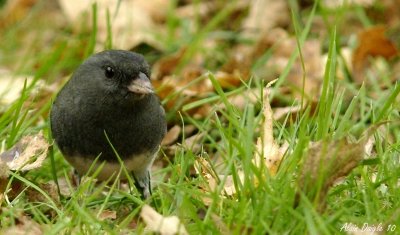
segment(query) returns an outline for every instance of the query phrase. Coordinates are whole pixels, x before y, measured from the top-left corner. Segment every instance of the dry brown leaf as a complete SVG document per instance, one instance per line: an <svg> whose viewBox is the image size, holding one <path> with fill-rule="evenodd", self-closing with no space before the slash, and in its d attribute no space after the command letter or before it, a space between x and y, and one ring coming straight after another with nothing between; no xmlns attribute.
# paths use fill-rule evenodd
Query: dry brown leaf
<svg viewBox="0 0 400 235"><path fill-rule="evenodd" d="M141 9L147 13L154 21L158 22L162 22L166 19L168 12L167 10L171 3L171 1L165 0L154 0L150 1L136 0L136 3L139 7Z"/></svg>
<svg viewBox="0 0 400 235"><path fill-rule="evenodd" d="M33 78L32 76L16 76L12 74L12 72L6 69L0 69L0 104L4 104L6 105L10 104L16 100L20 98L22 89L24 88L24 86L25 80L27 85L28 85L32 82ZM39 83L40 86L37 87L40 87L42 83Z"/></svg>
<svg viewBox="0 0 400 235"><path fill-rule="evenodd" d="M183 132L185 136L189 136L193 134L197 129L198 128L194 125L190 124L185 124L183 131Z"/></svg>
<svg viewBox="0 0 400 235"><path fill-rule="evenodd" d="M154 86L157 90L157 94L159 95L160 99L164 99L168 98L168 101L164 107L168 110L173 109L180 108L184 105L195 101L205 97L209 95L214 89L209 79L206 78L205 72L201 67L194 65L190 65L186 67L182 70L181 77L166 75L167 73L171 73L174 69L173 67L171 71L167 71L162 72L164 65L160 62L158 67L155 71L160 71L159 75L155 75L156 77L161 76L163 80L156 80L153 82ZM195 115L202 117L206 115L208 110L202 110L205 106L195 108L188 111L187 113L194 116ZM175 64L170 66L176 66Z"/></svg>
<svg viewBox="0 0 400 235"><path fill-rule="evenodd" d="M257 88L253 89L249 89L240 94L234 96L230 96L229 95L228 100L232 105L240 110L243 110L248 103L253 103L253 104L257 103L260 99L260 90ZM222 108L222 107L223 106L219 107Z"/></svg>
<svg viewBox="0 0 400 235"><path fill-rule="evenodd" d="M275 175L278 169L280 163L288 147L288 145L279 146L275 141L273 137L273 118L272 120L273 113L270 105L268 87L272 84L269 84L267 88L265 88L263 112L263 115L265 119L262 125L262 137L258 138L257 143L256 150L254 154L253 163L259 167L265 166L269 171L271 175ZM197 174L201 174L206 180L208 184L205 190L216 190L220 182L219 180L225 179L222 195L225 196L231 196L236 194L236 187L235 187L232 175L217 175L213 170L209 162L200 156L196 161L195 166ZM244 172L240 171L238 173L239 178L242 183L244 182ZM207 198L205 202L207 204Z"/></svg>
<svg viewBox="0 0 400 235"><path fill-rule="evenodd" d="M0 160L0 185L2 185L4 179L7 179L9 175L9 170L10 170L6 163Z"/></svg>
<svg viewBox="0 0 400 235"><path fill-rule="evenodd" d="M59 198L60 200L58 193L57 186L53 181L46 183L41 183L37 186L40 188L57 204L59 204L60 203ZM31 187L28 187L26 191L27 197L28 200L34 202L48 202L48 201L47 197L35 189Z"/></svg>
<svg viewBox="0 0 400 235"><path fill-rule="evenodd" d="M270 84L268 84L264 91L263 112L264 122L262 125L262 132L261 136L257 140L256 150L254 154L253 162L256 166L260 167L265 164L271 175L275 175L277 171L281 161L287 149L287 145L280 147L275 141L273 135L273 112L270 105L268 88Z"/></svg>
<svg viewBox="0 0 400 235"><path fill-rule="evenodd" d="M368 61L369 57L382 57L386 59L390 59L397 55L398 55L398 51L394 43L385 35L387 30L385 26L374 26L374 27L367 29L363 31L358 35L358 39L359 43L353 54L352 62L354 70L354 78L357 83L362 83L364 80L364 71L369 65Z"/></svg>
<svg viewBox="0 0 400 235"><path fill-rule="evenodd" d="M205 180L206 185L200 185L200 189L205 192L209 192L214 191L217 187L219 183L219 181L216 174L208 161L204 158L200 156L195 160L194 167L196 174L201 175ZM213 200L209 197L202 197L201 200L203 201L204 205L210 206L213 202Z"/></svg>
<svg viewBox="0 0 400 235"><path fill-rule="evenodd" d="M191 58L190 63L181 68L179 77L173 75L176 69L181 66L182 60L186 52L186 48L183 48L176 53L161 59L153 66L153 84L157 91L157 93L161 99L167 99L168 101L165 106L167 110L179 108L186 104L191 103L208 96L215 91L214 87L208 78L209 74L207 72L202 66L202 58L194 56L196 58ZM244 66L247 72L240 71L240 68L235 65L228 65L214 74L215 78L222 88L227 89L234 88L242 84L242 80L246 80L248 77L250 66ZM209 103L189 110L185 112L196 118L206 117L212 108Z"/></svg>
<svg viewBox="0 0 400 235"><path fill-rule="evenodd" d="M8 179L9 173L9 169L5 162L0 161L0 208L4 199L4 195L3 194L7 186L8 182L7 177Z"/></svg>
<svg viewBox="0 0 400 235"><path fill-rule="evenodd" d="M180 148L183 148L189 150L194 153L198 153L202 150L202 146L201 141L205 136L205 133L203 132L199 132L189 137L184 139L181 144L177 143L167 147L163 149L168 152L166 153L169 155L174 155L176 151Z"/></svg>
<svg viewBox="0 0 400 235"><path fill-rule="evenodd" d="M374 136L371 135L367 140L365 144L364 150L365 154L365 156L371 156L373 148L373 147L375 144L375 140Z"/></svg>
<svg viewBox="0 0 400 235"><path fill-rule="evenodd" d="M194 19L198 17L202 17L203 18L209 15L216 10L217 4L214 2L200 2L197 4L190 4L177 8L176 13L177 16L181 18L190 18Z"/></svg>
<svg viewBox="0 0 400 235"><path fill-rule="evenodd" d="M257 87L253 89L248 89L238 94L230 96L228 98L229 103L233 106L239 110L244 110L244 109L249 103L251 104L255 104L259 101L260 97L260 91ZM224 103L220 103L217 107L218 107L217 110L225 109L226 107ZM210 112L206 113L209 114L209 113Z"/></svg>
<svg viewBox="0 0 400 235"><path fill-rule="evenodd" d="M70 197L72 194L74 189L69 186L71 185L67 182L66 178L58 178L57 180L61 195L63 195L65 197ZM49 181L50 184L55 184L55 182L53 181Z"/></svg>
<svg viewBox="0 0 400 235"><path fill-rule="evenodd" d="M285 117L290 114L296 113L302 110L302 109L301 105L295 105L297 106L293 106L277 108L274 110L273 117L274 120L280 120L280 119Z"/></svg>
<svg viewBox="0 0 400 235"><path fill-rule="evenodd" d="M194 164L194 168L196 172L196 174L201 175L205 180L207 184L201 186L203 190L203 191L208 192L214 191L217 187L219 183L219 181L218 177L216 173L211 166L211 165L205 158L201 157L197 157ZM213 201L206 197L202 199L205 205L211 205L212 202Z"/></svg>
<svg viewBox="0 0 400 235"><path fill-rule="evenodd" d="M309 199L313 200L316 195L319 197L315 199L319 202L318 210L323 211L325 208L325 199L329 189L339 178L346 176L356 167L363 158L364 155L365 141L361 141L357 143L351 143L345 138L335 141L320 141L311 143L304 160L302 173L299 178L299 188L312 198ZM313 191L320 181L321 185L318 193L313 192Z"/></svg>
<svg viewBox="0 0 400 235"><path fill-rule="evenodd" d="M223 189L224 195L228 196L232 196L236 194L237 193L236 188L234 182L233 176L231 175L225 176L223 175L219 175L219 178L222 179L224 178L222 177L226 177L225 184L224 182L224 187ZM243 171L239 170L237 173L238 176L241 183L243 184L244 182L245 175Z"/></svg>
<svg viewBox="0 0 400 235"><path fill-rule="evenodd" d="M253 0L249 2L250 9L249 10L249 14L243 22L242 27L246 30L245 33L252 38L256 38L258 42L258 37L269 30L278 26L286 25L290 23L290 16L289 9L287 1L279 0L281 1L271 0Z"/></svg>
<svg viewBox="0 0 400 235"><path fill-rule="evenodd" d="M353 73L353 67L352 63L353 49L349 47L341 47L340 50L340 55L341 59L337 61L337 67L336 76L338 80L345 80L348 75L347 72ZM322 64L325 66L328 60L328 53L325 53L322 58Z"/></svg>
<svg viewBox="0 0 400 235"><path fill-rule="evenodd" d="M233 77L240 78L246 81L250 76L250 70L256 60L267 51L267 50L272 44L269 43L265 44L271 36L274 37L281 34L277 34L271 29L281 26L287 25L290 20L289 13L289 9L286 1L264 0L253 0L248 2L249 10L249 14L242 22L242 29L244 29L241 36L253 41L256 45L250 45L240 44L234 48L229 61L222 67L221 71L229 74Z"/></svg>
<svg viewBox="0 0 400 235"><path fill-rule="evenodd" d="M334 8L343 7L343 5L359 5L364 7L368 7L373 5L373 3L377 0L323 0L321 3L326 7L330 8Z"/></svg>
<svg viewBox="0 0 400 235"><path fill-rule="evenodd" d="M206 180L207 184L202 187L205 192L215 191L220 183L220 180L224 180L224 184L223 188L221 192L221 196L232 196L236 194L236 188L233 179L233 175L218 175L213 169L209 161L202 157L198 157L195 162L195 167L196 173L201 175ZM243 171L239 170L237 174L241 183L243 183L245 176ZM207 198L202 198L205 205L210 205L211 201Z"/></svg>
<svg viewBox="0 0 400 235"><path fill-rule="evenodd" d="M215 214L211 214L211 217L214 223L219 231L221 235L227 235L232 234L232 232L224 222L221 217Z"/></svg>
<svg viewBox="0 0 400 235"><path fill-rule="evenodd" d="M148 205L144 205L140 213L140 216L146 224L146 230L153 232L159 233L162 235L173 235L177 234L180 235L184 235L188 234L188 233L183 225L177 216L173 216L165 217Z"/></svg>
<svg viewBox="0 0 400 235"><path fill-rule="evenodd" d="M392 29L397 28L400 26L400 9L398 6L400 5L400 1L398 0L380 0L379 3L380 5L381 3L384 10L385 8L384 12L382 12L384 15L385 20L384 21L388 26L388 27Z"/></svg>
<svg viewBox="0 0 400 235"><path fill-rule="evenodd" d="M41 131L37 135L27 136L24 137L9 150L0 154L0 161L6 163L10 170L14 170L27 171L41 167L43 162L47 156L47 152L49 147L49 144Z"/></svg>
<svg viewBox="0 0 400 235"><path fill-rule="evenodd" d="M254 45L250 46L244 45L240 45L234 49L233 55L229 62L223 66L222 70L235 75L236 77L240 76L245 81L250 73L249 69L253 66L255 62L269 50L272 50L271 58L265 63L254 68L254 74L259 77L267 81L274 80L284 72L291 57L298 49L296 39L288 34L287 31L281 28L275 28L260 34ZM298 57L293 64L287 78L287 86L292 87L292 91L297 97L301 97L301 91L303 87L303 74L304 76L304 88L306 96L309 100L314 100L318 96L325 65L321 51L321 43L317 40L308 40L303 43L302 48L303 61ZM303 70L304 63L304 72Z"/></svg>
<svg viewBox="0 0 400 235"><path fill-rule="evenodd" d="M201 175L208 179L209 178L211 178L216 182L211 184L214 186L217 184L217 174L215 173L208 160L207 161L204 157L198 156L195 161L194 166L196 173ZM215 188L213 187L209 187L213 189Z"/></svg>
<svg viewBox="0 0 400 235"><path fill-rule="evenodd" d="M0 234L24 235L39 235L43 234L42 228L41 228L40 224L39 224L27 216L23 215L19 216L16 222L15 226L0 230Z"/></svg>
<svg viewBox="0 0 400 235"><path fill-rule="evenodd" d="M219 71L214 74L215 78L218 82L221 87L225 89L226 88L234 88L240 86L242 83L242 76L240 72L236 70L234 70L233 73L228 73L223 71Z"/></svg>
<svg viewBox="0 0 400 235"><path fill-rule="evenodd" d="M179 125L175 125L170 129L168 131L164 137L161 144L162 146L169 145L173 144L178 139L180 132L181 134L182 129Z"/></svg>
<svg viewBox="0 0 400 235"><path fill-rule="evenodd" d="M295 88L294 91L301 91L303 87L303 73L304 75L304 91L306 96L311 100L316 99L319 93L319 89L321 84L325 66L321 52L321 43L317 40L306 40L301 48L302 52L305 72L303 70L301 58L297 58L290 70L287 80L288 85ZM267 62L265 66L258 69L257 74L264 77L268 80L275 79L275 77L283 73L289 61L291 56L297 50L297 43L295 39L296 38L283 36L282 39L274 42L273 55L271 59ZM296 92L297 97L301 98L301 92Z"/></svg>
<svg viewBox="0 0 400 235"><path fill-rule="evenodd" d="M115 1L109 0L96 0L90 1L70 0L59 0L59 3L63 11L69 20L69 21L78 26L82 24L83 16L85 13L91 15L92 13L91 6L93 3L97 3L97 34L99 47L103 48L104 43L107 39L107 8L109 10L112 32L112 39L114 47L128 50L142 43L145 43L157 49L162 49L162 44L155 38L154 33L162 30L162 28L155 25L148 7L146 5L134 0Z"/></svg>
<svg viewBox="0 0 400 235"><path fill-rule="evenodd" d="M116 211L110 210L104 210L99 214L97 215L99 216L97 216L99 220L103 221L104 220L113 220L117 218L117 214Z"/></svg>
<svg viewBox="0 0 400 235"><path fill-rule="evenodd" d="M5 2L6 4L3 8L1 12L2 13L0 17L0 27L4 27L18 22L20 21L28 15L31 10L31 9L37 2L37 0L9 0Z"/></svg>
<svg viewBox="0 0 400 235"><path fill-rule="evenodd" d="M283 107L275 108L274 110L273 119L277 121L279 120L283 121L289 114L289 122L295 121L298 117L305 109L309 109L309 115L314 115L317 110L318 104L319 103L315 100L314 100L304 104L302 109L300 104L298 105L287 107Z"/></svg>
<svg viewBox="0 0 400 235"><path fill-rule="evenodd" d="M248 47L240 46L240 45L234 49L230 58L227 63L222 66L221 71L222 74L227 74L237 80L240 79L246 81L249 79L250 75L250 71L253 61L251 53L252 51Z"/></svg>
<svg viewBox="0 0 400 235"><path fill-rule="evenodd" d="M157 61L153 66L152 71L152 78L156 80L160 80L164 78L166 76L171 75L176 68L180 63L182 59L182 58L186 51L186 50L185 46L178 51L168 56L165 56Z"/></svg>
<svg viewBox="0 0 400 235"><path fill-rule="evenodd" d="M198 132L200 133L195 134L192 136L188 138L186 138L182 144L182 146L186 148L191 150L191 151L195 153L200 151L202 147L201 142L201 141L206 135L206 133L202 132Z"/></svg>

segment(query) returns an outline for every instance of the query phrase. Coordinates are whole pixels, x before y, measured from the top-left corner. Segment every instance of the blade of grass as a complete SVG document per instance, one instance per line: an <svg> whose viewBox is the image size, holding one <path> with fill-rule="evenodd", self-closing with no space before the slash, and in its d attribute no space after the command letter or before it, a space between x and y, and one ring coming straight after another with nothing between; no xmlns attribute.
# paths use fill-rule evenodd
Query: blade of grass
<svg viewBox="0 0 400 235"><path fill-rule="evenodd" d="M85 58L94 53L95 45L96 45L97 33L97 4L95 1L92 5L92 30L88 46L86 47L85 54Z"/></svg>
<svg viewBox="0 0 400 235"><path fill-rule="evenodd" d="M377 118L375 120L374 118L374 123L377 123L383 120L383 118L384 118L390 114L388 114L390 110L390 109L395 102L400 92L400 87L399 82L395 82L397 83L395 84L393 90L387 99L383 99L385 100L383 104L381 109L377 112L378 114Z"/></svg>
<svg viewBox="0 0 400 235"><path fill-rule="evenodd" d="M336 29L334 29L332 34L330 38L330 44L329 48L328 55L324 76L321 95L319 100L317 116L317 123L318 127L317 132L317 139L322 139L328 135L329 127L332 121L331 120L332 96L334 92L334 82L336 74Z"/></svg>

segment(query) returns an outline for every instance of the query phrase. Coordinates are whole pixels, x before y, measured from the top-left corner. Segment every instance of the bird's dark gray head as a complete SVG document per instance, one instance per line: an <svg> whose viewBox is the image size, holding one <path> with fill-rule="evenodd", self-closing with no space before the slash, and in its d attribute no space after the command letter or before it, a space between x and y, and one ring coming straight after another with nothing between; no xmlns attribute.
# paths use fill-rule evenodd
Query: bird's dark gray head
<svg viewBox="0 0 400 235"><path fill-rule="evenodd" d="M73 76L72 80L86 80L73 83L83 85L85 86L75 88L90 97L91 93L97 93L95 97L107 96L107 99L122 102L130 102L141 99L150 94L154 94L153 88L150 82L150 67L142 55L133 52L118 50L108 50L96 54L88 58L78 69Z"/></svg>

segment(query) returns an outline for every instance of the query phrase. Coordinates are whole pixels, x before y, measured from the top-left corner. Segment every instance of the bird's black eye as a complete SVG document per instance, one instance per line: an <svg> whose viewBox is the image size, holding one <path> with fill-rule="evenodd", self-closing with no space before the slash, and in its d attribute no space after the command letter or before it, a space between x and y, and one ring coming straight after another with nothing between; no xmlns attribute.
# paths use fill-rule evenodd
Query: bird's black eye
<svg viewBox="0 0 400 235"><path fill-rule="evenodd" d="M114 77L115 73L114 69L112 67L108 66L105 68L105 75L107 78L111 78Z"/></svg>

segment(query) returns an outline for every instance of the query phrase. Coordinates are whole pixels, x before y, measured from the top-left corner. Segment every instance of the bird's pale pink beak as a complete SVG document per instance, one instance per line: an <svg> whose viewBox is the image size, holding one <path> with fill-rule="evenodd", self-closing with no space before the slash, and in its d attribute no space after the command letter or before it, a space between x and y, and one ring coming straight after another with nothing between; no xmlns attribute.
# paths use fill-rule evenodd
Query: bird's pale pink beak
<svg viewBox="0 0 400 235"><path fill-rule="evenodd" d="M131 83L127 86L128 90L134 93L143 95L145 94L149 94L154 93L154 91L149 78L144 73L140 72L137 78L133 79Z"/></svg>

